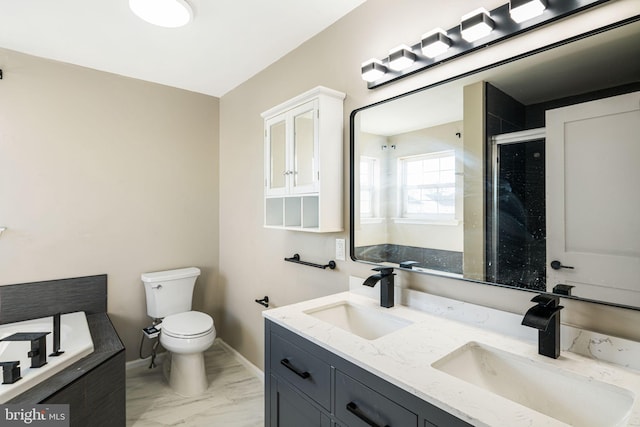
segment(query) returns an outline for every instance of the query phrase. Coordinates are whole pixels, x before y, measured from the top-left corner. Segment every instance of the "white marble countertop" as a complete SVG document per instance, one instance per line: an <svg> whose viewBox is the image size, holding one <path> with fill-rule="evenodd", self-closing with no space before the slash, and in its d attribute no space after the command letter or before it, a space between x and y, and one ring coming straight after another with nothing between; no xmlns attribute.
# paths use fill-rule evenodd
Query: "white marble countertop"
<svg viewBox="0 0 640 427"><path fill-rule="evenodd" d="M520 325L521 316L445 299L413 291L404 291L401 297L395 299L414 308L398 304L390 309L381 308L376 300L353 292L345 292L264 311L264 317L290 330L401 388L475 426L509 427L528 426L565 426L569 425L548 416L466 382L430 366L435 362L471 341L503 350L541 365L553 367L628 390L636 396L630 413L623 425L640 427L640 371L592 358L594 354L603 352L597 343L605 343L605 347L614 347L612 353L624 353L624 361L618 362L615 354L610 357L623 366L626 359L640 359L637 349L602 336L596 339L584 338L581 331L563 326L563 348L576 347L577 351L588 352L590 358L564 349L558 360L539 355L537 351L537 331ZM411 325L374 340L365 339L304 313L308 310L341 301L346 301L412 321Z"/></svg>

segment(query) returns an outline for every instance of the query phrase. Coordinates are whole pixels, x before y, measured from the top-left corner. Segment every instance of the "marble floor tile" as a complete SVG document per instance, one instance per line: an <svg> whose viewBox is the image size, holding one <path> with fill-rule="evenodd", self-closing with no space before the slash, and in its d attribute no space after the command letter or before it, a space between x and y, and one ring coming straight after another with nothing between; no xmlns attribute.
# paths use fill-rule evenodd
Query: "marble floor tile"
<svg viewBox="0 0 640 427"><path fill-rule="evenodd" d="M174 393L168 385L162 373L162 362L156 368L148 369L148 365L134 367L127 370L126 386L127 390L127 427L162 427L169 426L192 427L260 427L264 425L264 397L263 384L253 373L237 360L231 352L217 339L211 348L205 354L205 364L210 387L204 395L191 398L185 398Z"/></svg>

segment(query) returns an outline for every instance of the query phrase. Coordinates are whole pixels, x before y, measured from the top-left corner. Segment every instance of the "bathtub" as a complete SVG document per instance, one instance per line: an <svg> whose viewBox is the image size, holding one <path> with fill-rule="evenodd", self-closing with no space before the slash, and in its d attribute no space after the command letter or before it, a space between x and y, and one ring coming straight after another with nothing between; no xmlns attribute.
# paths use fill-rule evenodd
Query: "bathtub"
<svg viewBox="0 0 640 427"><path fill-rule="evenodd" d="M49 357L53 349L53 317L49 317L0 325L0 339L18 332L52 332L46 336L47 350L47 364L39 368L31 368L31 361L27 354L30 350L30 342L0 342L0 362L19 360L22 378L13 384L0 384L0 403L4 403L69 366L78 360L90 354L95 350L88 326L86 317L84 312L62 314L60 324L60 349L65 353L56 357ZM2 382L2 375L0 375L0 382Z"/></svg>

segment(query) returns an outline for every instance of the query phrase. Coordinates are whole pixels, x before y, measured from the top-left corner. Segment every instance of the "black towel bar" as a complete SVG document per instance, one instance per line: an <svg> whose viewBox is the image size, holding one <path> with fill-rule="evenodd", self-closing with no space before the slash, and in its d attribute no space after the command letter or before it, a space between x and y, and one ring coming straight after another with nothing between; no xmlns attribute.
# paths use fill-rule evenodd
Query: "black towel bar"
<svg viewBox="0 0 640 427"><path fill-rule="evenodd" d="M331 260L327 263L329 264L324 265L302 261L300 259L300 255L298 254L294 254L293 257L289 258L284 258L285 261L292 262L317 268L326 269L327 267L331 269L335 269L336 265L335 261Z"/></svg>

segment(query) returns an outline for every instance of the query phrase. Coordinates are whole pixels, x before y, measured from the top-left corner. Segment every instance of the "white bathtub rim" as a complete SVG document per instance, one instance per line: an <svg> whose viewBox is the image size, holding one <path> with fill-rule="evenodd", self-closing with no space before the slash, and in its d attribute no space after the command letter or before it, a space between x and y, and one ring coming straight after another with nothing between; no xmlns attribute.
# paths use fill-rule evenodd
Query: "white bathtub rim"
<svg viewBox="0 0 640 427"><path fill-rule="evenodd" d="M40 368L30 368L30 363L20 363L22 378L13 384L0 384L0 403L5 403L73 364L77 361L93 352L94 348L85 313L80 311L61 315L61 328L67 326L72 327L71 340L61 341L60 347L65 353L57 357L49 357L54 348L47 342L47 364ZM0 325L0 336L6 336L10 328L14 332L20 332L16 329L27 329L36 325L46 324L51 326L44 332L53 330L53 316Z"/></svg>

